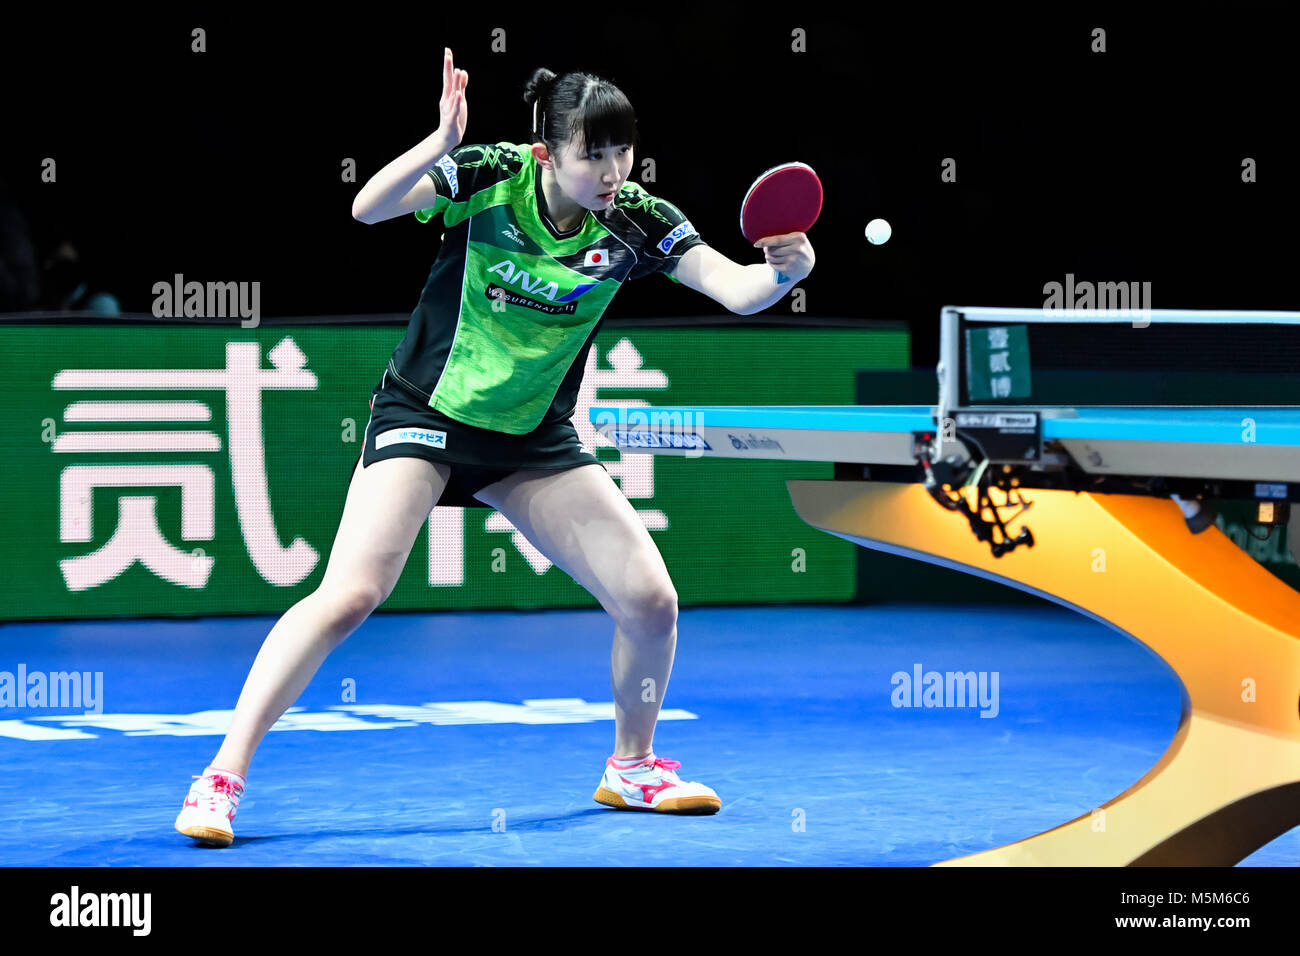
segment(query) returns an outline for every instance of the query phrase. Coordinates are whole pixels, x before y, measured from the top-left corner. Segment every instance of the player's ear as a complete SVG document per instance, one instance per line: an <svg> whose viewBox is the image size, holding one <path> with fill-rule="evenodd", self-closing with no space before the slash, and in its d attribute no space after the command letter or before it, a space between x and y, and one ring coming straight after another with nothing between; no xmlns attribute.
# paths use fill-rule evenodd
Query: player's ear
<svg viewBox="0 0 1300 956"><path fill-rule="evenodd" d="M552 158L545 144L541 142L537 142L531 145L531 152L537 162L544 167L552 164Z"/></svg>

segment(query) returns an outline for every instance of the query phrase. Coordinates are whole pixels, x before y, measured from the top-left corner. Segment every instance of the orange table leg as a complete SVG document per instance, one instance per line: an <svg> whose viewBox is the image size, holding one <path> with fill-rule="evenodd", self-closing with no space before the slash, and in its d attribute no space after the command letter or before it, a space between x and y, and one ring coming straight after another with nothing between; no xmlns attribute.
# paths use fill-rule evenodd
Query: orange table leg
<svg viewBox="0 0 1300 956"><path fill-rule="evenodd" d="M1027 489L1033 507L1008 526L1013 535L1027 522L1037 543L995 559L960 515L942 509L920 485L853 481L792 480L787 483L796 510L808 524L868 547L900 553L1008 583L1096 617L1150 648L1174 670L1185 691L1180 726L1167 752L1137 783L1099 808L1042 834L941 865L1232 865L1300 822L1300 594L1265 570L1215 528L1191 535L1177 506L1167 499Z"/></svg>

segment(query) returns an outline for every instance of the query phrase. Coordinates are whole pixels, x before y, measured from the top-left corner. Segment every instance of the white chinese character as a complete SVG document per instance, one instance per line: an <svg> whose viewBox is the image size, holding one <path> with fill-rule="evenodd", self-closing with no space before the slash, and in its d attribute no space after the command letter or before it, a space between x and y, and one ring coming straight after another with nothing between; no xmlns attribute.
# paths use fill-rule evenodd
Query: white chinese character
<svg viewBox="0 0 1300 956"><path fill-rule="evenodd" d="M274 369L261 369L260 346L255 342L227 342L225 369L80 369L59 371L51 384L54 390L219 390L225 392L231 473L237 515L249 555L265 581L278 586L293 586L311 574L320 556L302 537L282 548L268 497L262 422L262 391L270 389L316 389L317 377L305 367L306 357L288 336L268 354ZM209 464L152 463L121 465L73 464L60 473L60 541L80 544L93 539L93 492L96 487L180 486L181 492L181 537L189 542L214 539L215 480ZM95 552L59 562L68 589L87 590L112 580L138 561L165 581L190 588L204 588L215 559L180 549L167 540L158 527L155 495L121 496L118 523L110 540ZM221 437L213 431L188 429L116 431L76 430L58 434L51 451L64 454L187 452L197 454L221 451ZM65 422L210 422L212 409L200 401L75 401L64 410Z"/></svg>
<svg viewBox="0 0 1300 956"><path fill-rule="evenodd" d="M989 357L989 366L990 372L1010 372L1009 361L1009 353L1004 351L1000 352L991 353Z"/></svg>
<svg viewBox="0 0 1300 956"><path fill-rule="evenodd" d="M599 389L606 388L656 390L666 389L669 384L666 373L661 370L643 368L644 358L628 339L622 338L609 350L606 357L611 367L605 370L598 367L596 348L589 352L573 422L584 447L591 450L601 447L613 447L612 442L603 438L590 420L589 408L597 402ZM654 456L650 454L623 453L618 460L605 463L611 474L619 479L622 491L628 499L652 498L654 494ZM616 408L647 408L653 403L643 399L618 399L598 402Z"/></svg>
<svg viewBox="0 0 1300 956"><path fill-rule="evenodd" d="M1011 392L1011 378L1008 376L998 376L991 379L992 390L995 397L1005 398L1010 396Z"/></svg>
<svg viewBox="0 0 1300 956"><path fill-rule="evenodd" d="M988 334L988 341L990 349L1004 349L1008 348L1009 338L1009 332L1008 328L998 327L989 329Z"/></svg>

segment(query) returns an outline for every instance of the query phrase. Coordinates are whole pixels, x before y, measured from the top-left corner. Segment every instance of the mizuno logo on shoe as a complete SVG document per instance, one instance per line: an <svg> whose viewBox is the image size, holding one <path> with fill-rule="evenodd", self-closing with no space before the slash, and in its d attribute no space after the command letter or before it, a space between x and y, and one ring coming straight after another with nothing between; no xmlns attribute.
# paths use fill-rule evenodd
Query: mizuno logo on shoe
<svg viewBox="0 0 1300 956"><path fill-rule="evenodd" d="M648 803L652 803L655 796L663 790L677 785L670 781L666 781L658 785L644 785L636 784L628 780L620 775L620 779L630 788L628 792L630 793L636 790L641 791L644 802Z"/></svg>

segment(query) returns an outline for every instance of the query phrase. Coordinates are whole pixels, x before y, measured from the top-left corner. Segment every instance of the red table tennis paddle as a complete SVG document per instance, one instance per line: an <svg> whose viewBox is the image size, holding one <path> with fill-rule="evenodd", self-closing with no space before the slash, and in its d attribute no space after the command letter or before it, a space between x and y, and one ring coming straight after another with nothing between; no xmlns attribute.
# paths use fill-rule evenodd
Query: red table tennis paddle
<svg viewBox="0 0 1300 956"><path fill-rule="evenodd" d="M822 204L822 186L814 170L804 163L791 162L769 169L757 178L747 193L742 204L740 222L743 235L752 243L766 237L797 232L806 232L817 220Z"/></svg>

